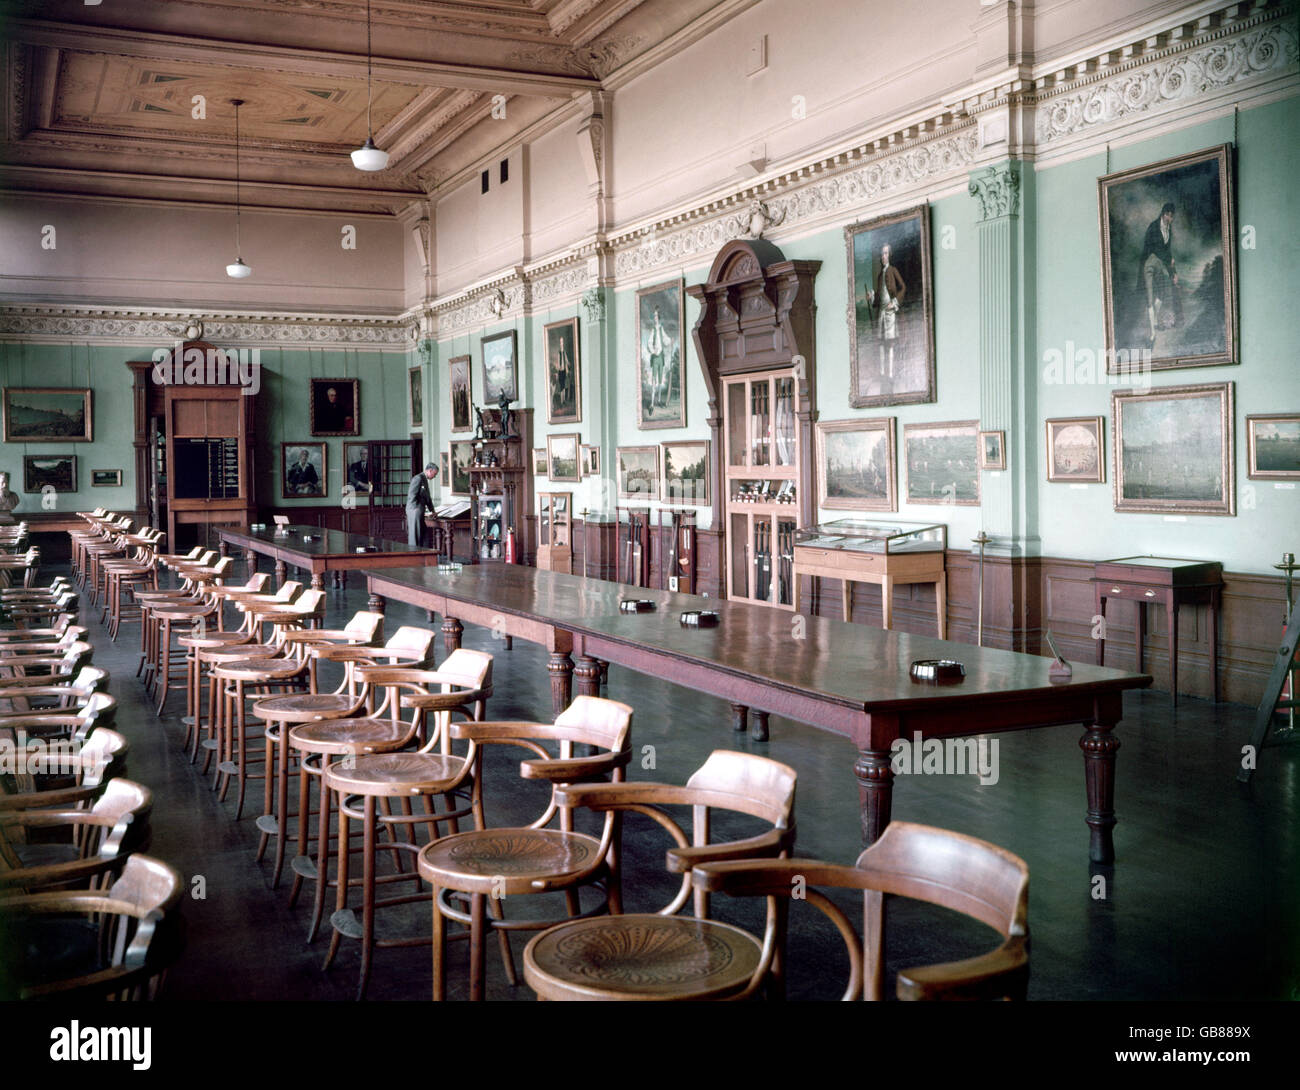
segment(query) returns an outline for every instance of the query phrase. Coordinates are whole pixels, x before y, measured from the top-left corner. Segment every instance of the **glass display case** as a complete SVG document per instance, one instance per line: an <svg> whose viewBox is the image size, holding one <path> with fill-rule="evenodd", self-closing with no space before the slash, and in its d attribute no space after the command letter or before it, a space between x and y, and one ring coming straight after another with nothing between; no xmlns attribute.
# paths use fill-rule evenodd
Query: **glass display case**
<svg viewBox="0 0 1300 1090"><path fill-rule="evenodd" d="M727 544L727 593L730 598L764 603L789 609L795 608L793 556L799 513L797 492L801 455L796 415L796 378L793 367L727 378L724 399L726 446L724 468Z"/></svg>
<svg viewBox="0 0 1300 1090"><path fill-rule="evenodd" d="M551 493L538 493L538 545L536 566L540 569L572 574L572 496L571 492Z"/></svg>
<svg viewBox="0 0 1300 1090"><path fill-rule="evenodd" d="M846 517L797 531L793 551L795 610L801 605L802 577L811 577L812 612L818 612L821 580L826 577L843 581L842 620L852 620L854 582L862 582L880 585L882 628L891 628L893 588L899 584L932 584L935 588L935 611L939 639L946 639L946 525L928 524Z"/></svg>
<svg viewBox="0 0 1300 1090"><path fill-rule="evenodd" d="M504 496L500 494L478 495L475 510L475 538L478 550L478 560L500 560L504 557L506 527L504 517Z"/></svg>
<svg viewBox="0 0 1300 1090"><path fill-rule="evenodd" d="M895 521L880 521L857 518L846 518L821 524L796 532L796 545L827 549L888 554L908 552L943 552L946 548L946 526L939 524L904 523Z"/></svg>

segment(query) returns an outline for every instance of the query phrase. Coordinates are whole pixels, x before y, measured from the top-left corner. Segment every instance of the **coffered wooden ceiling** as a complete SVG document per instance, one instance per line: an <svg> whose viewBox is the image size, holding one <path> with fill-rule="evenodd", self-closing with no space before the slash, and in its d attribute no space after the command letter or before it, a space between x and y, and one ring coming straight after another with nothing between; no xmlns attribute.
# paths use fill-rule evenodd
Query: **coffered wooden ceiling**
<svg viewBox="0 0 1300 1090"><path fill-rule="evenodd" d="M246 205L392 213L482 159L508 150L520 136L573 99L603 90L609 77L714 9L747 5L713 0L372 0L375 140L391 156L389 169L371 175L353 169L347 154L366 139L366 0L0 0L0 33L5 99L0 191L226 203L234 201L234 98L240 98L240 160Z"/></svg>

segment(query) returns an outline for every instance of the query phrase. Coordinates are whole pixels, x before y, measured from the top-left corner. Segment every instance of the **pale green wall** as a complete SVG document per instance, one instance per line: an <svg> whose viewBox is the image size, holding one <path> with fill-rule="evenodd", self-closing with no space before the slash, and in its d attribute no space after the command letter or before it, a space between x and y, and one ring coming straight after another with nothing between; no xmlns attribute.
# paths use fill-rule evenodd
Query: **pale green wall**
<svg viewBox="0 0 1300 1090"><path fill-rule="evenodd" d="M1043 554L1093 559L1147 553L1220 559L1229 570L1270 573L1283 552L1300 547L1300 490L1275 488L1273 482L1247 480L1246 414L1300 410L1300 351L1296 347L1294 310L1300 297L1300 254L1294 192L1300 172L1300 97L1241 113L1236 122L1237 261L1240 344L1239 365L1155 372L1152 387L1231 381L1235 387L1236 517L1189 516L1186 522L1168 522L1159 514L1118 513L1113 510L1111 391L1130 383L1069 385L1043 381L1042 353L1053 348L1065 353L1068 341L1097 353L1104 347L1100 239L1097 217L1097 178L1107 172L1105 152L1037 174L1038 267L1038 424L1034 473L1038 482L1039 524ZM1052 417L1098 415L1105 417L1106 483L1079 488L1046 482L1042 420ZM1233 141L1234 119L1229 116L1110 151L1111 173ZM1242 228L1255 228L1255 249L1240 246Z"/></svg>
<svg viewBox="0 0 1300 1090"><path fill-rule="evenodd" d="M300 506L342 502L341 488L344 478L342 443L408 436L407 368L415 363L404 354L353 350L261 349L261 384L256 403L257 446L255 453L257 499L261 506ZM155 346L115 346L0 344L0 386L91 387L94 413L93 441L88 444L5 443L0 454L0 469L8 469L23 501L20 513L40 510L40 496L21 493L23 454L76 453L79 492L56 495L57 511L79 511L101 506L118 510L135 506L132 377L125 361L152 359ZM311 437L309 419L309 378L360 378L362 433L356 437ZM328 485L325 499L282 499L280 485L280 444L284 441L326 442ZM90 469L124 469L122 488L91 488Z"/></svg>

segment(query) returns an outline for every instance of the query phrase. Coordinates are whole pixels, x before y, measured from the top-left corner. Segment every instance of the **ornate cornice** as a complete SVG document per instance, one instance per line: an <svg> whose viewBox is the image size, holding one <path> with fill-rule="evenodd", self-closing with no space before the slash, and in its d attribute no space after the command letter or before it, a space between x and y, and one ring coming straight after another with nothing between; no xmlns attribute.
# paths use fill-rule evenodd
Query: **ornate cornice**
<svg viewBox="0 0 1300 1090"><path fill-rule="evenodd" d="M201 323L203 338L224 346L279 348L308 347L369 348L382 351L407 351L412 345L411 323L398 318L343 317L322 315L280 315L249 313L217 313L193 310L150 310L135 308L105 308L11 305L0 305L0 342L48 343L131 344L169 343L184 335L187 325Z"/></svg>
<svg viewBox="0 0 1300 1090"><path fill-rule="evenodd" d="M979 221L983 222L1003 217L1018 215L1020 206L1020 163L1012 161L987 167L970 179L968 190L980 205Z"/></svg>
<svg viewBox="0 0 1300 1090"><path fill-rule="evenodd" d="M1221 27L1191 42L1179 42L1096 72L1066 70L1074 78L1059 82L1056 72L1038 79L1035 139L1040 150L1077 136L1091 138L1099 132L1125 123L1140 115L1145 119L1247 83L1296 71L1300 51L1295 24L1281 21L1276 9L1259 13L1243 26Z"/></svg>

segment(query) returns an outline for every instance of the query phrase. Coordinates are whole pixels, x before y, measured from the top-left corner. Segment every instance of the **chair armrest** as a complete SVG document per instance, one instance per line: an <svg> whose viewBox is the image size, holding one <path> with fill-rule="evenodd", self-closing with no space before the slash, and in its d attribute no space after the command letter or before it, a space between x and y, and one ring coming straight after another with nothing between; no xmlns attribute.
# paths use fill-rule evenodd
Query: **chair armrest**
<svg viewBox="0 0 1300 1090"><path fill-rule="evenodd" d="M623 751L566 759L526 759L521 762L521 777L525 779L546 780L556 783L571 783L601 777L629 763L631 756L629 751Z"/></svg>
<svg viewBox="0 0 1300 1090"><path fill-rule="evenodd" d="M0 689L35 688L62 687L52 680L52 675L38 675L29 677L14 677L0 679ZM71 683L73 675L69 674L66 678L67 682ZM23 693L15 693L16 696L26 695ZM7 695L0 691L0 696ZM25 662L17 665L27 665Z"/></svg>
<svg viewBox="0 0 1300 1090"><path fill-rule="evenodd" d="M773 857L790 849L794 842L794 829L772 829L756 836L735 841L699 846L669 848L667 855L667 870L671 873L685 873L702 863Z"/></svg>
<svg viewBox="0 0 1300 1090"><path fill-rule="evenodd" d="M63 825L85 825L112 828L119 822L118 818L102 814L97 814L90 810L59 810L22 811L9 813L0 813L0 826L53 827ZM129 814L122 820L130 820Z"/></svg>
<svg viewBox="0 0 1300 1090"><path fill-rule="evenodd" d="M545 732L551 728L551 724L526 721L459 721L451 723L450 736L456 739L468 739L476 742L491 743L506 743L538 737L549 739L551 736Z"/></svg>
<svg viewBox="0 0 1300 1090"><path fill-rule="evenodd" d="M1026 936L1012 935L999 949L978 957L936 965L900 970L897 975L897 995L902 1000L990 1000L1009 996L1023 998L1028 979L1029 963Z"/></svg>
<svg viewBox="0 0 1300 1090"><path fill-rule="evenodd" d="M45 886L90 878L122 867L128 857L120 855L115 851L110 854L101 854L89 858L22 868L0 872L0 890Z"/></svg>
<svg viewBox="0 0 1300 1090"><path fill-rule="evenodd" d="M89 787L82 786L42 791L37 791L14 794L0 795L0 813L7 811L18 811L63 806L93 799L103 791L105 783Z"/></svg>
<svg viewBox="0 0 1300 1090"><path fill-rule="evenodd" d="M428 711L453 710L471 704L481 696L481 690L463 690L451 692L415 693L401 696L400 707Z"/></svg>
<svg viewBox="0 0 1300 1090"><path fill-rule="evenodd" d="M702 862L693 869L692 879L694 886L700 890L738 896L788 895L796 878L802 879L808 887L823 887L857 889L871 889L870 874L857 868L806 858Z"/></svg>
<svg viewBox="0 0 1300 1090"><path fill-rule="evenodd" d="M597 811L635 806L680 805L693 805L696 800L695 793L680 785L640 781L631 783L590 784L557 786L555 797L556 805L576 807L580 806Z"/></svg>
<svg viewBox="0 0 1300 1090"><path fill-rule="evenodd" d="M22 728L37 727L45 729L65 727L74 728L81 726L84 722L83 716L61 712L56 714L43 715L36 713L19 715L12 718L5 719L2 725L4 729L15 730Z"/></svg>

